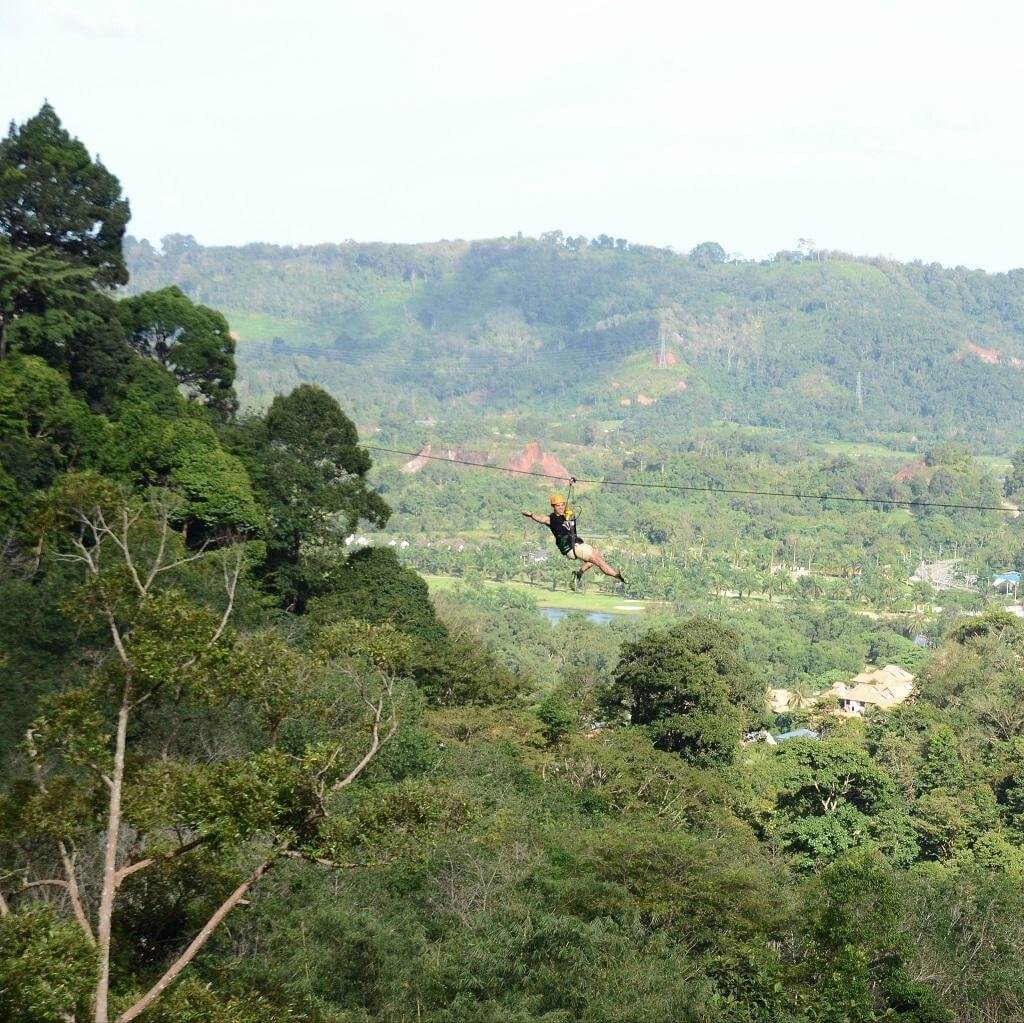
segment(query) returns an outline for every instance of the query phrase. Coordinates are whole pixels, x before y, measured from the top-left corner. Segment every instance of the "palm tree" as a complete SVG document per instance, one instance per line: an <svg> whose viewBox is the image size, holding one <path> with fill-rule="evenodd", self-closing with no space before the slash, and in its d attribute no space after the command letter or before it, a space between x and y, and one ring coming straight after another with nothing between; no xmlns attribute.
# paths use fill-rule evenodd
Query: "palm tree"
<svg viewBox="0 0 1024 1023"><path fill-rule="evenodd" d="M795 681L789 685L789 690L792 695L790 702L790 706L793 710L810 708L816 702L817 690L813 683L806 677Z"/></svg>

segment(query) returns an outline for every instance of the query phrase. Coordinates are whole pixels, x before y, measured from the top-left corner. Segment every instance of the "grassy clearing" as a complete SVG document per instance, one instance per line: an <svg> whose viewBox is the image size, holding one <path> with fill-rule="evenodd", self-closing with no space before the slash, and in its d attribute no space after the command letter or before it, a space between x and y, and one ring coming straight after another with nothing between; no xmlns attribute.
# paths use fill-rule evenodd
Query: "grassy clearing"
<svg viewBox="0 0 1024 1023"><path fill-rule="evenodd" d="M276 337L281 337L288 345L309 346L322 346L330 344L331 338L329 329L303 320L279 318L260 313L244 312L236 310L225 310L224 313L232 330L236 332L240 339L239 345L243 353L247 343L268 344Z"/></svg>
<svg viewBox="0 0 1024 1023"><path fill-rule="evenodd" d="M1008 460L1005 456L993 455L976 455L975 460L980 463L986 465L999 474L1004 475L1012 468L1012 462Z"/></svg>
<svg viewBox="0 0 1024 1023"><path fill-rule="evenodd" d="M915 461L921 459L921 453L916 451L892 449L880 444L868 442L856 442L834 441L820 444L821 449L831 454L843 454L853 457L870 457L899 459L903 461Z"/></svg>
<svg viewBox="0 0 1024 1023"><path fill-rule="evenodd" d="M632 613L646 610L661 602L629 599L622 596L596 592L575 593L567 590L553 590L549 587L522 582L504 582L484 581L485 586L505 589L527 595L533 600L537 607L548 607L587 612L630 613L630 609L638 609ZM450 591L464 581L456 577L422 574L432 593Z"/></svg>
<svg viewBox="0 0 1024 1023"><path fill-rule="evenodd" d="M831 441L818 445L822 450L831 454L843 454L856 458L862 457L898 459L905 462L921 461L923 457L923 452L889 448L881 444L866 442ZM974 458L976 462L986 465L996 472L1005 473L1012 467L1011 463L1005 456L989 454L975 454Z"/></svg>

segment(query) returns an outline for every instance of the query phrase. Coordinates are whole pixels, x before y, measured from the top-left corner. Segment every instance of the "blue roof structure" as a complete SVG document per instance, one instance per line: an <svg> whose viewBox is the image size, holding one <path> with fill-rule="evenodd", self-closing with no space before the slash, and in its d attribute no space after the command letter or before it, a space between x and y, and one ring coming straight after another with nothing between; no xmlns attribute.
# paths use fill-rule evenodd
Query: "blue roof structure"
<svg viewBox="0 0 1024 1023"><path fill-rule="evenodd" d="M805 728L801 728L783 733L774 737L776 742L781 742L798 738L806 738L816 740L820 738L819 734L815 731Z"/></svg>
<svg viewBox="0 0 1024 1023"><path fill-rule="evenodd" d="M993 585L1008 584L1014 586L1019 586L1021 582L1021 573L1016 571L1008 571L994 576L993 581Z"/></svg>

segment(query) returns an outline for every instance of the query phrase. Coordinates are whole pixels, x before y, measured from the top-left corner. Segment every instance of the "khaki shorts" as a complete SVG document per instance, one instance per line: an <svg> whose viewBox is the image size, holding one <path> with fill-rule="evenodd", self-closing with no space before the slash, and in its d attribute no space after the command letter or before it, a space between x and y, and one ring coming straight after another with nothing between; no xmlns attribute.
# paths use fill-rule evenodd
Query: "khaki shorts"
<svg viewBox="0 0 1024 1023"><path fill-rule="evenodd" d="M589 561L593 557L594 551L592 546L586 543L578 542L571 551L564 556L570 559Z"/></svg>

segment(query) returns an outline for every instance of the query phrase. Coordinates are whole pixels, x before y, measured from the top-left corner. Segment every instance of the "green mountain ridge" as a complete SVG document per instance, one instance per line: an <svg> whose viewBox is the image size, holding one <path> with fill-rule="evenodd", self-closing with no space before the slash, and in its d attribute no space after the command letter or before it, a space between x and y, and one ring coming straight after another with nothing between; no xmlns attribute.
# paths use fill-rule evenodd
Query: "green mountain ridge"
<svg viewBox="0 0 1024 1023"><path fill-rule="evenodd" d="M257 244L240 247L205 247L182 235L165 239L160 252L144 241L125 245L134 291L178 284L191 299L223 309L239 336L239 392L244 403L262 407L279 391L308 380L322 384L363 420L450 412L453 402L466 416L539 405L560 415L579 413L598 419L625 417L637 432L658 435L714 419L789 430L821 440L876 441L904 449L915 439L960 438L975 447L1006 454L1024 435L1008 413L1024 393L1024 270L1001 274L824 252L779 254L769 261L728 261L713 242L686 255L609 240L564 239L556 232L542 237L405 245L354 243L296 248Z"/></svg>

